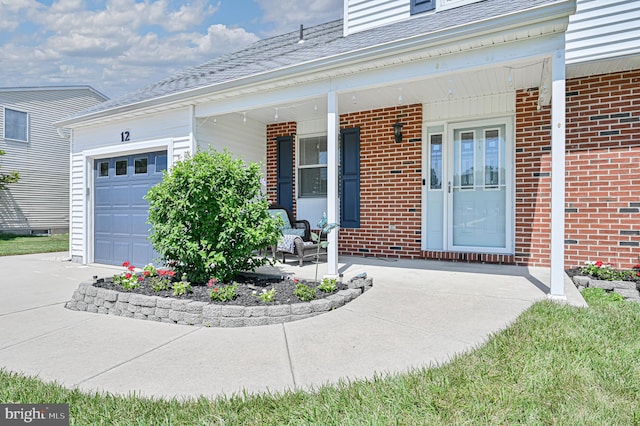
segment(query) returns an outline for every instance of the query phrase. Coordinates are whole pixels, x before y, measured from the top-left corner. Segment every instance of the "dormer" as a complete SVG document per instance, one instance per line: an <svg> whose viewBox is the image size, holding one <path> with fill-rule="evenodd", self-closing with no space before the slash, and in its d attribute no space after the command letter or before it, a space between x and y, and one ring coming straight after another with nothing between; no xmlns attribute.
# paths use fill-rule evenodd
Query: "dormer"
<svg viewBox="0 0 640 426"><path fill-rule="evenodd" d="M344 0L344 36L368 29L407 19L427 13L431 13L464 5L477 2L482 0Z"/></svg>

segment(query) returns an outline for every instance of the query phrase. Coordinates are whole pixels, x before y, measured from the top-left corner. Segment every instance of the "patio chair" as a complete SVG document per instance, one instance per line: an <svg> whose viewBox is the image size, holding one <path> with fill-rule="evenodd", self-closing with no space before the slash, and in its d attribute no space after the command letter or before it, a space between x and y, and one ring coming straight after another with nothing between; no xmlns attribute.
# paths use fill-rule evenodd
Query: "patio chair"
<svg viewBox="0 0 640 426"><path fill-rule="evenodd" d="M276 204L269 205L269 212L272 216L281 218L284 224L281 229L282 235L276 247L272 247L272 255L275 260L277 253L281 253L283 264L286 260L286 254L297 256L299 262L299 266L302 266L305 259L315 258L318 253L318 244L313 241L311 237L311 229L308 220L296 220L291 212L283 206ZM326 249L320 248L320 254L326 254Z"/></svg>

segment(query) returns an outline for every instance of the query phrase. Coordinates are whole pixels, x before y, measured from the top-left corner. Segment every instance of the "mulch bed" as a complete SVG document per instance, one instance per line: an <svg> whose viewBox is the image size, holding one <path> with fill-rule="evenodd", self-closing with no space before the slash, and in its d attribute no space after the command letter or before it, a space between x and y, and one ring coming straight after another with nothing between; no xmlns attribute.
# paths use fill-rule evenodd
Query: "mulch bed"
<svg viewBox="0 0 640 426"><path fill-rule="evenodd" d="M211 301L210 296L211 288L204 283L198 284L191 284L192 292L184 295L174 296L172 290L154 291L151 287L149 279L140 282L140 286L136 289L126 290L121 286L113 283L111 278L98 279L94 286L111 290L141 294L149 296L168 297L179 299L185 299L216 304L228 305L255 306L266 305L253 292L261 293L263 289L269 290L274 287L276 291L275 300L267 304L291 304L303 302L298 297L294 295L295 285L294 281L288 277L256 275L239 275L235 280L238 284L237 297L229 302ZM337 283L337 290L330 293L323 292L316 288L319 283L303 280L298 281L316 289L316 299L321 299L348 288L344 283ZM217 283L216 287L227 285Z"/></svg>

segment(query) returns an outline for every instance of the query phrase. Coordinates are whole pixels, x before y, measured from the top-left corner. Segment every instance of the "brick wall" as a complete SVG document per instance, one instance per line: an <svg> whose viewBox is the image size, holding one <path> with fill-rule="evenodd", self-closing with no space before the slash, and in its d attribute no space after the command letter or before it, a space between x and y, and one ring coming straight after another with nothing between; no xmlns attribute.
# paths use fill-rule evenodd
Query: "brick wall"
<svg viewBox="0 0 640 426"><path fill-rule="evenodd" d="M266 144L267 160L266 164L267 170L267 195L270 203L276 203L277 197L277 148L276 137L294 135L293 142L294 189L296 180L295 167L295 153L297 148L295 134L297 130L297 122L286 122L267 125L267 139ZM294 218L296 213L296 198L294 194L293 202Z"/></svg>
<svg viewBox="0 0 640 426"><path fill-rule="evenodd" d="M570 267L578 266L589 260L601 260L622 268L629 268L638 262L640 251L640 70L567 80L567 100L565 242L565 266ZM516 263L548 266L550 262L550 197L551 171L550 106L537 111L537 89L517 93L516 133Z"/></svg>
<svg viewBox="0 0 640 426"><path fill-rule="evenodd" d="M610 262L618 267L629 268L638 263L640 252L640 70L569 80L567 84L567 142L566 159L565 262L567 266L578 266L588 260Z"/></svg>
<svg viewBox="0 0 640 426"><path fill-rule="evenodd" d="M421 257L421 195L422 105L416 104L348 114L340 116L340 129L360 127L360 150L361 220L359 229L340 229L339 251L343 254L364 255L372 256L416 258ZM403 141L399 143L394 142L393 125L398 121L403 123Z"/></svg>

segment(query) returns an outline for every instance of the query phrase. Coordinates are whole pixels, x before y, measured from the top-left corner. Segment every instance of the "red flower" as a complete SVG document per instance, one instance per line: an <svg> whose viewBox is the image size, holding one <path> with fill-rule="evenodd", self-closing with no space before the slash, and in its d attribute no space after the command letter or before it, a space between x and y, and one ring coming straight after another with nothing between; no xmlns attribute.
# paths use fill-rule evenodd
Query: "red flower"
<svg viewBox="0 0 640 426"><path fill-rule="evenodd" d="M126 273L125 276L126 279L130 279L132 276L132 274L130 273Z"/></svg>
<svg viewBox="0 0 640 426"><path fill-rule="evenodd" d="M165 270L159 270L157 271L159 276L163 276L167 275L167 272L169 271Z"/></svg>
<svg viewBox="0 0 640 426"><path fill-rule="evenodd" d="M126 268L127 267L129 267L130 263L129 261L124 261L126 262L123 262L122 266Z"/></svg>
<svg viewBox="0 0 640 426"><path fill-rule="evenodd" d="M294 278L293 281L293 283L298 283L299 281L299 279L298 278Z"/></svg>
<svg viewBox="0 0 640 426"><path fill-rule="evenodd" d="M218 289L220 288L216 287L212 290L216 293L220 290Z"/></svg>
<svg viewBox="0 0 640 426"><path fill-rule="evenodd" d="M640 264L636 264L633 269L640 269Z"/></svg>
<svg viewBox="0 0 640 426"><path fill-rule="evenodd" d="M208 283L208 287L212 287L217 281L216 278L211 278Z"/></svg>
<svg viewBox="0 0 640 426"><path fill-rule="evenodd" d="M134 271L135 270L135 266L131 265L126 268L130 271Z"/></svg>
<svg viewBox="0 0 640 426"><path fill-rule="evenodd" d="M150 275L150 272L145 270L143 273L144 276L147 277Z"/></svg>
<svg viewBox="0 0 640 426"><path fill-rule="evenodd" d="M144 277L143 276L139 276L138 279L138 281L143 281L144 279Z"/></svg>
<svg viewBox="0 0 640 426"><path fill-rule="evenodd" d="M595 266L599 268L603 266L603 262L601 261L597 261L596 263L595 261Z"/></svg>
<svg viewBox="0 0 640 426"><path fill-rule="evenodd" d="M171 271L173 270L167 272L167 273L170 277L174 277L175 275L175 271Z"/></svg>
<svg viewBox="0 0 640 426"><path fill-rule="evenodd" d="M636 276L640 277L640 272L637 272Z"/></svg>

